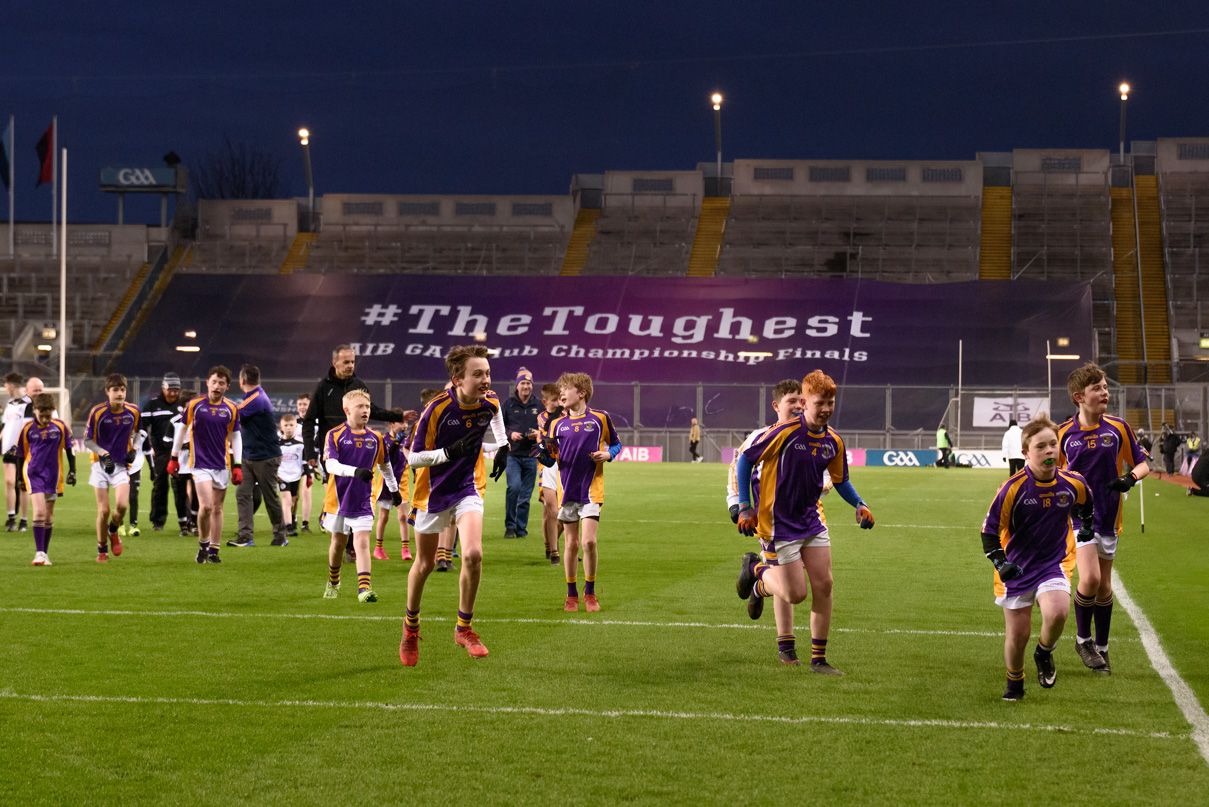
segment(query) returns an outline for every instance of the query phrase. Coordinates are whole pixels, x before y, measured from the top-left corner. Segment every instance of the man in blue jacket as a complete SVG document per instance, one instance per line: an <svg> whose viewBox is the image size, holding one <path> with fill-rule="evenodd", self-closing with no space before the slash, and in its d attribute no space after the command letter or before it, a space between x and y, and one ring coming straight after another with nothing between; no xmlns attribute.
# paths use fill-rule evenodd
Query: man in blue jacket
<svg viewBox="0 0 1209 807"><path fill-rule="evenodd" d="M245 547L253 546L254 489L258 489L272 524L272 546L287 546L289 541L286 537L277 476L282 456L273 405L260 383L260 372L257 366L245 363L240 370L240 386L244 393L244 399L238 406L243 443L243 479L237 488L238 539L227 542L228 546Z"/></svg>
<svg viewBox="0 0 1209 807"><path fill-rule="evenodd" d="M509 452L506 469L507 479L505 522L505 538L526 537L529 511L533 490L537 475L538 460L534 454L538 439L537 422L538 414L544 410L540 402L533 397L533 384L532 373L522 366L517 373L514 393L503 406L503 419L509 439Z"/></svg>

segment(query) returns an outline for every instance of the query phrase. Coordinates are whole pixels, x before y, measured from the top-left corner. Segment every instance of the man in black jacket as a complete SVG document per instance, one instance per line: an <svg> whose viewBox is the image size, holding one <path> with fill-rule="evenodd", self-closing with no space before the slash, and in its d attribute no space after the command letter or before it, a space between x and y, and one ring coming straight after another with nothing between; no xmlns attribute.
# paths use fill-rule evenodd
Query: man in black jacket
<svg viewBox="0 0 1209 807"><path fill-rule="evenodd" d="M181 536L187 533L189 515L187 481L185 476L173 477L165 472L170 459L174 436L174 418L183 415L186 401L180 399L181 383L178 374L168 373L163 377L161 392L159 396L148 401L142 410L142 423L147 433L152 452L154 484L152 489L150 519L154 531L163 530L168 514L167 504L168 490L172 488Z"/></svg>
<svg viewBox="0 0 1209 807"><path fill-rule="evenodd" d="M522 538L528 536L527 523L533 489L537 476L537 458L530 455L536 446L538 414L545 409L533 395L532 373L522 366L517 374L514 394L503 404L502 410L505 429L509 438L509 452L507 462L507 482L505 524L505 538Z"/></svg>
<svg viewBox="0 0 1209 807"><path fill-rule="evenodd" d="M332 354L332 365L326 377L319 382L313 394L303 422L302 435L304 445L303 458L312 466L318 466L327 432L346 421L342 405L343 396L349 391L355 389L369 390L367 385L355 375L355 354L350 344L337 345ZM370 420L383 422L414 421L418 414L413 410L406 411L402 417L391 411L371 403Z"/></svg>

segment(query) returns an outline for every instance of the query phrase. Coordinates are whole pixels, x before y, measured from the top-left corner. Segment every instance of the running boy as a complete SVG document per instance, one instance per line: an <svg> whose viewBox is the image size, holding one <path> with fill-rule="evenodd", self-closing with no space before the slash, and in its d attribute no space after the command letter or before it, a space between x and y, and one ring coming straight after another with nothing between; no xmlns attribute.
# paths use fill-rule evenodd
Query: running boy
<svg viewBox="0 0 1209 807"><path fill-rule="evenodd" d="M282 501L282 510L285 523L285 532L288 537L294 537L298 535L294 512L299 495L300 486L305 487L302 483L303 475L303 468L307 467L303 460L303 442L297 437L298 419L294 414L285 413L280 420L281 437L279 443L282 453L282 459L277 475Z"/></svg>
<svg viewBox="0 0 1209 807"><path fill-rule="evenodd" d="M1007 671L1007 686L1002 699L1013 702L1024 697L1024 654L1030 635L1033 603L1040 605L1042 625L1034 655L1039 683L1045 689L1055 685L1056 671L1052 651L1063 630L1070 607L1070 575L1074 564L1076 540L1071 528L1071 516L1082 521L1079 542L1090 541L1093 505L1088 483L1079 474L1059 469L1059 443L1055 425L1044 415L1039 415L1022 429L1022 445L1026 460L1025 469L1010 477L999 489L982 527L983 551L995 567L994 584L995 602L1004 608L1006 631L1004 654Z"/></svg>
<svg viewBox="0 0 1209 807"><path fill-rule="evenodd" d="M1089 363L1071 373L1068 379L1068 391L1079 413L1057 428L1061 465L1082 475L1091 488L1096 504L1093 531L1084 531L1075 552L1079 578L1074 600L1076 623L1076 651L1086 667L1109 675L1108 644L1113 601L1111 573L1123 520L1123 495L1150 472L1146 457L1129 425L1123 420L1106 414L1109 398L1107 377L1097 365ZM1092 637L1093 617L1095 624L1094 644Z"/></svg>
<svg viewBox="0 0 1209 807"><path fill-rule="evenodd" d="M491 476L498 479L506 468L508 445L498 398L492 390L488 349L481 345L452 347L444 360L452 386L432 399L421 416L414 434L409 462L418 469L411 516L416 532L416 557L408 578L407 607L399 655L404 666L414 666L418 662L419 615L425 582L433 569L440 532L451 525L457 526L462 548L457 624L454 639L473 659L488 656L488 651L472 628L473 609L481 576L483 503L476 472L484 446L484 433L490 430L497 451Z"/></svg>
<svg viewBox="0 0 1209 807"><path fill-rule="evenodd" d="M62 454L66 453L68 470L65 481L73 487L76 483L76 470L70 428L65 422L52 416L55 406L53 395L41 392L33 400L35 420L24 424L17 441L16 456L20 459L21 479L30 497L36 553L31 565L49 566L48 550L52 532L55 501L64 491L64 469Z"/></svg>
<svg viewBox="0 0 1209 807"><path fill-rule="evenodd" d="M389 431L385 438L385 451L396 480L401 504L396 503L394 494L384 488L377 500L377 507L383 511L380 518L375 523L375 546L373 557L380 560L390 560L384 549L385 533L391 509L396 509L401 532L401 560L412 560L409 541L409 527L407 520L408 487L405 474L407 469L406 442L407 423L403 419L404 413L402 409L394 409L394 413L400 416L400 420L388 424Z"/></svg>
<svg viewBox="0 0 1209 807"><path fill-rule="evenodd" d="M737 524L740 534L760 537L763 558L752 552L744 554L736 587L740 598L775 596L791 605L801 602L809 595L808 579L816 585L811 614L811 672L834 675L844 674L826 661L826 650L832 611L832 585L830 536L819 502L828 476L841 497L855 508L856 519L863 530L874 527L874 517L849 480L844 441L827 425L834 411L837 388L833 379L817 369L802 380L803 414L795 420L772 427L740 454L735 464L739 496ZM783 662L794 663L783 654L791 649L796 657L795 637L788 635L778 640ZM752 477L758 469L758 497L753 498Z"/></svg>
<svg viewBox="0 0 1209 807"><path fill-rule="evenodd" d="M223 396L231 382L231 370L221 365L210 368L207 377L207 395L189 401L186 407L184 424L177 424L172 452L167 471L175 475L180 469L179 457L187 436L190 452L189 461L198 504L199 549L194 561L198 563L220 563L219 553L223 522L223 506L227 489L233 481L238 486L242 481L242 439L237 407Z"/></svg>
<svg viewBox="0 0 1209 807"><path fill-rule="evenodd" d="M91 458L90 485L94 487L97 508L96 529L98 545L96 562L108 562L108 546L112 544L113 556L120 556L124 548L118 533L129 504L129 466L134 462L145 433L140 430L140 412L137 406L126 401L126 377L115 373L106 378L107 403L94 406L87 418L84 445L92 451ZM110 489L114 492L114 502L111 510Z"/></svg>
<svg viewBox="0 0 1209 807"><path fill-rule="evenodd" d="M564 562L567 590L564 611L578 611L577 577L580 545L582 541L585 579L584 597L586 611L593 612L601 610L594 590L598 564L597 535L604 491L603 464L613 460L621 450L621 442L607 411L588 408L594 389L589 375L583 373L564 373L557 381L563 412L550 423L541 463L548 467L557 461L561 493L558 516L565 530Z"/></svg>
<svg viewBox="0 0 1209 807"><path fill-rule="evenodd" d="M381 482L376 482L373 471L378 466L395 507L402 503L395 476L390 465L383 436L367 426L371 408L370 396L364 389L353 389L343 396L342 405L348 420L325 435L324 468L329 474L321 524L333 535L329 551L329 578L323 597L336 598L339 592L341 567L349 538L355 543L359 603L376 602L377 596L371 585L371 559L369 543L374 516L374 504Z"/></svg>
<svg viewBox="0 0 1209 807"><path fill-rule="evenodd" d="M559 538L563 532L562 524L558 519L560 490L558 480L559 473L557 463L548 467L543 466L539 473L539 501L543 507L542 525L545 542L545 554L551 565L560 565L559 546ZM538 414L539 454L541 449L540 443L547 438L549 424L562 414L559 388L554 384L545 384L541 389L541 397L544 410Z"/></svg>

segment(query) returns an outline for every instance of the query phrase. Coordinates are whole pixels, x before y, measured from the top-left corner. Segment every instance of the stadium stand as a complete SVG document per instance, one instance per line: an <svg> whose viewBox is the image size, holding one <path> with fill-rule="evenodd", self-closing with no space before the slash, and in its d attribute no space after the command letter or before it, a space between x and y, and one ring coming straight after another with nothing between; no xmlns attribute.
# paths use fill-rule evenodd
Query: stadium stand
<svg viewBox="0 0 1209 807"><path fill-rule="evenodd" d="M703 195L703 179L699 171L687 172L607 172L603 179L602 208L596 222L595 235L588 247L588 255L582 275L648 275L685 276Z"/></svg>

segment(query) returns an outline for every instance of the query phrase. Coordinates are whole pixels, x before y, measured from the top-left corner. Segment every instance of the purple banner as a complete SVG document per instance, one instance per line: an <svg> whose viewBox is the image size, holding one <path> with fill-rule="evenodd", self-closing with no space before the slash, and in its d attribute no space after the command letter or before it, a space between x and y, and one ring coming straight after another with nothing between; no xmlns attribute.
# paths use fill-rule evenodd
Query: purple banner
<svg viewBox="0 0 1209 807"><path fill-rule="evenodd" d="M1046 339L1070 338L1062 352L1092 355L1091 284L1017 281L987 281L924 285L845 280L793 280L618 277L469 277L343 274L278 276L177 275L118 366L127 373L153 375L172 369L182 374L200 374L217 362L235 368L245 361L258 364L266 377L319 377L329 364L331 347L347 341L358 351L357 374L366 379L435 379L444 377L443 357L450 346L478 342L500 352L493 361L498 388L504 389L522 364L543 384L565 371L582 371L606 382L768 383L821 368L842 384L956 384L958 372L958 339L963 340L965 385L1044 385ZM179 352L176 347L198 345L199 353Z"/></svg>

